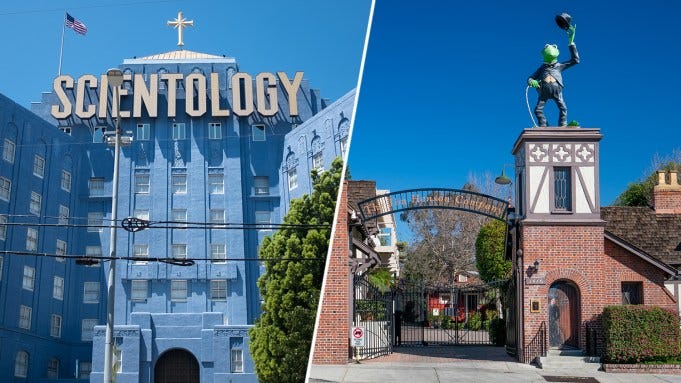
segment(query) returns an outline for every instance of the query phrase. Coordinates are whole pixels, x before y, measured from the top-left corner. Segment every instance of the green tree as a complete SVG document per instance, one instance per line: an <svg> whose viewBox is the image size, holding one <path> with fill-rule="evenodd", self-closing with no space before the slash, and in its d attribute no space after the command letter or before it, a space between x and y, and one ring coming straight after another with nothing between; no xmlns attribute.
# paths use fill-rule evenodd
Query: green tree
<svg viewBox="0 0 681 383"><path fill-rule="evenodd" d="M265 383L304 382L325 264L321 259L326 259L336 201L342 173L342 160L336 159L329 170L319 174L313 171L313 193L291 202L290 209L282 223L296 225L328 225L328 229L282 228L263 241L259 254L265 263L266 271L257 282L264 301L261 315L250 332L250 347L259 381ZM310 260L279 260L282 258L301 258Z"/></svg>
<svg viewBox="0 0 681 383"><path fill-rule="evenodd" d="M486 282L505 280L510 277L511 269L511 261L505 259L505 246L506 224L497 220L491 220L484 224L480 230L476 239L475 245L476 255L476 265L482 280Z"/></svg>
<svg viewBox="0 0 681 383"><path fill-rule="evenodd" d="M669 156L661 158L657 157L653 158L651 168L646 174L650 174L645 178L636 182L630 183L625 190L617 197L613 203L616 206L652 206L653 202L652 198L653 194L653 189L657 181L657 170L662 170L666 171L673 170L681 170L681 151L675 151Z"/></svg>

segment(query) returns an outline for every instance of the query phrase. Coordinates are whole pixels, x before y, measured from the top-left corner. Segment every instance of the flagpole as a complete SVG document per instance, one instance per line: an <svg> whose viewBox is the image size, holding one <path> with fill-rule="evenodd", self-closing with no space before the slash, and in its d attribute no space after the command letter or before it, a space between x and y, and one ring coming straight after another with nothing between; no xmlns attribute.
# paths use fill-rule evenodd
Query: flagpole
<svg viewBox="0 0 681 383"><path fill-rule="evenodd" d="M61 75L62 59L64 40L65 28L66 16L66 12L65 10L64 19L62 23L62 30L61 41L60 50L59 61L58 76L60 76Z"/></svg>

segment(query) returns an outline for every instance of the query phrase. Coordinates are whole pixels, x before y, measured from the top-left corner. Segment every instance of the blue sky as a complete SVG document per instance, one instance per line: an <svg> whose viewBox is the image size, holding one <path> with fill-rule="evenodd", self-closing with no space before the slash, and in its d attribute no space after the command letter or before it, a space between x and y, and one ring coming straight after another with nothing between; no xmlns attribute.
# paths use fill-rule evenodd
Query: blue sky
<svg viewBox="0 0 681 383"><path fill-rule="evenodd" d="M65 34L62 73L78 77L85 73L99 74L129 58L176 50L177 32L165 23L175 18L181 10L187 19L194 20L194 27L186 28L184 34L185 50L236 57L242 71L253 74L278 71L303 71L313 88L320 89L322 97L334 100L356 87L371 4L371 0L359 0L324 2L312 0L204 0L200 1L126 0L115 1L67 0L54 1L42 0L4 0L0 12L0 35L3 41L3 58L0 62L0 92L26 107L33 101L40 101L41 92L50 91L59 66L59 50L65 10L88 27L88 34L83 37L68 29Z"/></svg>
<svg viewBox="0 0 681 383"><path fill-rule="evenodd" d="M680 2L655 0L645 2L634 0L589 2L560 0L546 1L445 1L427 0L415 2L377 0L351 146L349 163L353 179L376 179L379 187L394 190L416 187L462 187L471 172L499 174L503 165L514 163L510 151L521 130L532 126L525 99L526 78L542 63L540 52L546 43L556 43L561 51L560 61L569 59L566 34L555 25L554 16L562 12L570 13L577 28L575 40L582 62L563 73L569 120L576 119L582 126L601 128L601 205L609 205L627 185L643 176L655 154L666 155L681 147L681 78L678 74L681 63L681 25L678 21ZM557 107L550 101L545 110L550 124L557 124ZM534 107L537 92L530 90L530 105Z"/></svg>

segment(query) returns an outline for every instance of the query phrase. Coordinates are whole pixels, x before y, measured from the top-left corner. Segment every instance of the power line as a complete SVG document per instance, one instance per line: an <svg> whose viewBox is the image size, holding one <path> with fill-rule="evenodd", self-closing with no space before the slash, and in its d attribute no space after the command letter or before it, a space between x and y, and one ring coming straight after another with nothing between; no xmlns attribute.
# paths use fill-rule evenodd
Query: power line
<svg viewBox="0 0 681 383"><path fill-rule="evenodd" d="M199 222L177 221L153 221L139 230L128 230L133 232L150 229L161 229L192 230L199 229L204 230L208 229L213 230L266 230L289 229L307 229L311 230L318 229L331 229L332 224L313 224L259 223L219 223ZM107 229L105 228L119 227L119 225L68 224L53 223L11 222L0 224L0 226L37 227L78 228ZM122 227L125 220L118 220Z"/></svg>

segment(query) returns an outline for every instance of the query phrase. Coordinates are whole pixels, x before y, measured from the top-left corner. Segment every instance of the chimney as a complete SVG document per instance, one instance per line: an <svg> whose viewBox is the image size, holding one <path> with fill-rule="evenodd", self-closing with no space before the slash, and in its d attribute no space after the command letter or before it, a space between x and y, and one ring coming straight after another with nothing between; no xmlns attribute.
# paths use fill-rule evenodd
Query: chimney
<svg viewBox="0 0 681 383"><path fill-rule="evenodd" d="M681 214L681 186L678 181L678 172L675 170L671 170L668 177L666 171L658 171L658 181L653 190L653 201L656 214Z"/></svg>

